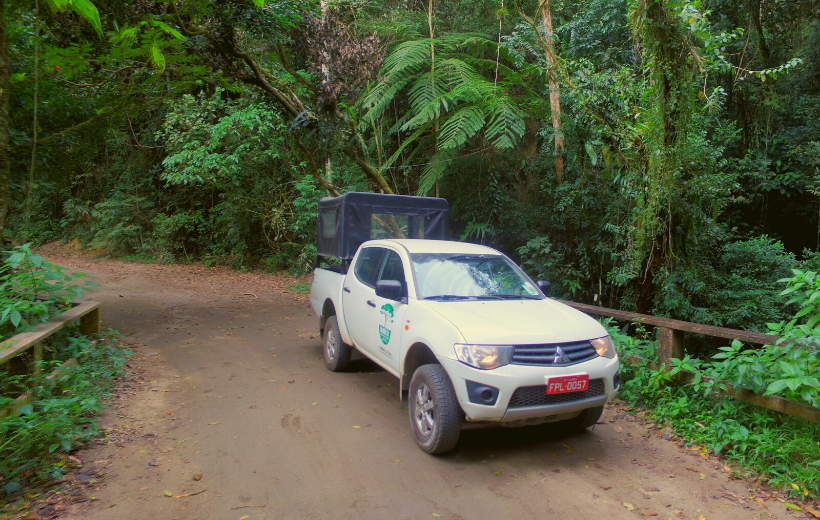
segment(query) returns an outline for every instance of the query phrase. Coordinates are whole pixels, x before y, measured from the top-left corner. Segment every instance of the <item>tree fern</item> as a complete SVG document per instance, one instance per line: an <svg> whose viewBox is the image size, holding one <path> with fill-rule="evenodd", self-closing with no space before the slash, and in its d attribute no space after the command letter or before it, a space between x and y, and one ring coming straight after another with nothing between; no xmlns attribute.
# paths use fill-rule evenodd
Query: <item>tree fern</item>
<svg viewBox="0 0 820 520"><path fill-rule="evenodd" d="M449 164L458 157L459 151L478 139L485 139L484 145L501 149L512 149L525 132L524 111L518 103L530 103L536 97L517 72L507 65L498 64L499 82L495 81L496 61L484 58L488 51L496 52L496 42L480 34L443 35L433 40L424 38L399 44L385 58L381 74L384 80L367 94L359 105L367 111L364 119L370 124L382 118L397 96L405 93L409 106L387 132L392 136L409 132L383 167L393 167L409 148L413 157L423 150L430 156L419 179L418 194L427 194L446 171ZM435 45L435 69L431 70L431 44ZM511 97L509 91L522 92L524 97ZM405 166L409 159L404 156Z"/></svg>

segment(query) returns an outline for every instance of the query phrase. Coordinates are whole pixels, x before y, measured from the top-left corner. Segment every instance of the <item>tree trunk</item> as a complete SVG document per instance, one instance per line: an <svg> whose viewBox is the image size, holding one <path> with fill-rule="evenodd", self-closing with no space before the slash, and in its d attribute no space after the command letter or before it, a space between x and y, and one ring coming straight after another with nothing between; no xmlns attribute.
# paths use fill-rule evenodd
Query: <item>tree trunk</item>
<svg viewBox="0 0 820 520"><path fill-rule="evenodd" d="M546 54L548 83L549 83L551 115L552 122L554 130L555 156L555 165L557 181L561 183L563 179L563 154L565 146L561 123L560 91L556 71L556 56L553 35L553 27L549 0L541 0L540 8L545 29L548 48Z"/></svg>
<svg viewBox="0 0 820 520"><path fill-rule="evenodd" d="M11 86L10 81L10 69L4 23L4 1L0 0L0 245L4 244L5 226L9 210L11 193L9 133L9 107Z"/></svg>
<svg viewBox="0 0 820 520"><path fill-rule="evenodd" d="M429 0L428 5L428 25L431 44L430 42L431 52L431 81L435 83L435 52L434 39L433 16L433 0ZM439 127L438 118L436 117L434 121L434 125L433 132L434 130L436 152L438 149L438 139ZM435 196L437 199L440 195L439 188L439 180L437 174L435 181Z"/></svg>

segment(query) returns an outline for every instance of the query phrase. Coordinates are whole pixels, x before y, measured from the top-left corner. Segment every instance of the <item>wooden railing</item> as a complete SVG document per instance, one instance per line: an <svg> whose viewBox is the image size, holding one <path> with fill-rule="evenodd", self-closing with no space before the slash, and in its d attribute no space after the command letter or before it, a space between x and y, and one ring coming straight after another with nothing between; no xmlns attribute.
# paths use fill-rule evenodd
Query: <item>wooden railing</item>
<svg viewBox="0 0 820 520"><path fill-rule="evenodd" d="M667 318L641 314L568 301L558 300L567 305L589 314L608 317L637 324L658 327L658 363L635 356L627 356L622 361L631 365L644 364L654 370L660 370L662 365L669 371L672 358L681 359L685 356L684 336L686 332L762 345L773 345L779 338L773 335L693 323ZM753 404L820 424L820 409L773 395L764 396L747 389L735 388L724 382L720 382L726 389L719 392L723 394ZM694 380L695 374L683 371L677 375L678 380L688 383ZM702 377L703 380L712 380L707 377Z"/></svg>
<svg viewBox="0 0 820 520"><path fill-rule="evenodd" d="M101 302L91 301L84 301L43 323L36 325L32 331L16 335L0 343L0 365L8 364L8 375L40 375L40 362L43 358L43 351L42 342L50 336L67 325L75 321L80 320L80 332L85 335L98 334L100 329ZM9 405L0 410L0 419L10 414L18 414L21 406L30 403L33 393L29 391L24 393ZM55 381L61 369L77 364L78 360L72 358L65 362L48 376L46 380Z"/></svg>

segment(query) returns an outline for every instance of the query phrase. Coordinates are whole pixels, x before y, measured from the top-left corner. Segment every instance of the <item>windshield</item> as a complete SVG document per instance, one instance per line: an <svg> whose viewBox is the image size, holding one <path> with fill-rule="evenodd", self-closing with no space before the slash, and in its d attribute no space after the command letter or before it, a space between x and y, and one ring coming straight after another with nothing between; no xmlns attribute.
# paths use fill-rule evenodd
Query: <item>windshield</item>
<svg viewBox="0 0 820 520"><path fill-rule="evenodd" d="M459 300L472 299L543 299L542 295L525 274L513 263L502 255L465 255L418 253L410 255L419 299Z"/></svg>

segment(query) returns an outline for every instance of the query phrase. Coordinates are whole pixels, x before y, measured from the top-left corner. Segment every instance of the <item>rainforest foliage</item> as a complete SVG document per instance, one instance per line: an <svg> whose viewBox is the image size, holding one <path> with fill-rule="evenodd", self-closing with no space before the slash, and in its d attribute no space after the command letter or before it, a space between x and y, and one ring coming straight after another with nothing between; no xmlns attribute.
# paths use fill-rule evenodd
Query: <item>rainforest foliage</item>
<svg viewBox="0 0 820 520"><path fill-rule="evenodd" d="M817 271L820 211L820 4L815 0L579 0L450 0L349 0L314 2L290 0L95 0L3 1L0 69L0 230L19 243L73 240L81 246L144 261L228 263L237 268L307 273L315 259L315 209L318 198L353 190L442 196L450 201L453 238L488 243L520 261L534 275L551 280L558 297L717 325L763 331L797 312L776 282L796 270Z"/></svg>

